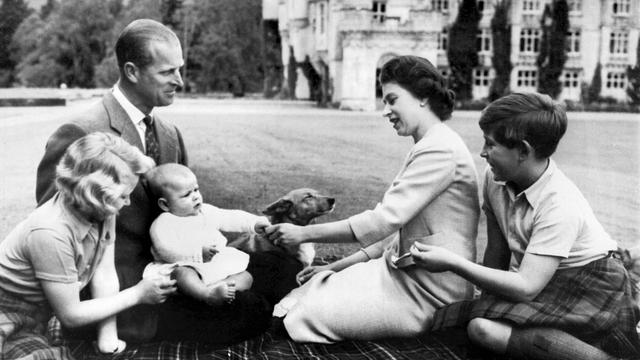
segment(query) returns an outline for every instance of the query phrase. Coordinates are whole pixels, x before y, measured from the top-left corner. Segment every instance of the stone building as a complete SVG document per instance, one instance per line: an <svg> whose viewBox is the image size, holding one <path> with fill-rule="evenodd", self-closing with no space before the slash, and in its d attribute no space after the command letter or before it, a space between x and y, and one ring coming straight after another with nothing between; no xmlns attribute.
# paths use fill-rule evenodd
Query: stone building
<svg viewBox="0 0 640 360"><path fill-rule="evenodd" d="M320 90L331 102L338 103L341 108L371 110L375 108L377 72L385 61L394 55L413 54L427 58L446 75L449 71L446 53L448 28L454 23L461 0L263 0L263 15L265 20L277 21L281 39L284 76L296 76L295 94L299 98L309 98L308 81L320 81ZM620 101L626 101L626 67L636 65L636 51L640 27L640 0L568 0L570 29L567 35L567 61L561 79L563 88L560 99L580 100L582 84L591 83L597 63L601 63L602 96L615 98ZM545 5L552 0L512 0L509 17L511 28L511 62L513 66L510 79L510 90L515 91L534 91L537 87L537 68L535 63L541 41L542 32L540 22ZM492 43L490 23L494 13L494 0L477 0L482 16L477 42L480 64L473 72L473 96L478 99L486 97L495 72L492 66Z"/></svg>

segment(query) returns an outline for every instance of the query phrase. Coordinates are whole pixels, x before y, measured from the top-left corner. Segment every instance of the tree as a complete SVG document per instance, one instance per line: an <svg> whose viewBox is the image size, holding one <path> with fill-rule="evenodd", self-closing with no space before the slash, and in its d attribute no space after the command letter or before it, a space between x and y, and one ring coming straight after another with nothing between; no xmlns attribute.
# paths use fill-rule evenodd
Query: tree
<svg viewBox="0 0 640 360"><path fill-rule="evenodd" d="M160 11L162 16L161 21L164 24L172 28L177 28L180 22L178 18L178 14L183 4L183 0L161 0Z"/></svg>
<svg viewBox="0 0 640 360"><path fill-rule="evenodd" d="M639 38L636 50L637 51L636 58L636 65L633 67L628 67L627 70L628 85L626 91L629 98L631 104L636 105L640 105L640 38Z"/></svg>
<svg viewBox="0 0 640 360"><path fill-rule="evenodd" d="M602 86L601 71L601 66L600 62L598 62L593 75L592 80L588 88L586 99L588 103L592 103L597 102L600 98L600 94Z"/></svg>
<svg viewBox="0 0 640 360"><path fill-rule="evenodd" d="M16 64L11 55L11 47L12 37L22 21L31 13L24 0L3 0L0 6L0 86L10 86L14 80L14 69Z"/></svg>
<svg viewBox="0 0 640 360"><path fill-rule="evenodd" d="M281 58L281 40L278 27L278 20L263 20L262 24L263 32L263 42L262 53L263 57L262 62L265 70L264 75L264 82L263 93L265 97L270 98L279 93L282 87L283 75L283 66Z"/></svg>
<svg viewBox="0 0 640 360"><path fill-rule="evenodd" d="M542 38L540 51L537 62L539 73L538 91L549 95L554 98L557 98L563 88L560 79L567 57L565 44L567 31L569 30L569 26L568 5L566 0L554 0L552 6L546 5L541 21L542 33Z"/></svg>
<svg viewBox="0 0 640 360"><path fill-rule="evenodd" d="M55 0L47 0L46 3L41 6L40 11L40 18L42 19L46 19L49 15L49 14L53 12L55 8L59 5L57 1Z"/></svg>
<svg viewBox="0 0 640 360"><path fill-rule="evenodd" d="M476 46L476 41L478 30L478 26L481 16L475 0L463 0L456 19L450 30L449 39L449 47L447 51L447 56L451 72L451 81L452 88L456 93L458 99L463 100L467 100L472 98L472 72L479 62Z"/></svg>
<svg viewBox="0 0 640 360"><path fill-rule="evenodd" d="M494 16L491 22L491 26L493 45L493 50L492 63L495 70L495 77L491 85L489 92L489 100L493 101L509 93L509 89L510 77L512 69L512 64L510 59L511 55L511 26L508 21L508 16L510 8L510 0L501 0L496 3L495 8Z"/></svg>
<svg viewBox="0 0 640 360"><path fill-rule="evenodd" d="M228 91L237 96L242 96L247 92L262 91L264 71L261 60L262 54L261 2L257 0L219 0L215 1L199 0L194 4L196 17L195 31L189 53L191 77L195 82L200 91Z"/></svg>

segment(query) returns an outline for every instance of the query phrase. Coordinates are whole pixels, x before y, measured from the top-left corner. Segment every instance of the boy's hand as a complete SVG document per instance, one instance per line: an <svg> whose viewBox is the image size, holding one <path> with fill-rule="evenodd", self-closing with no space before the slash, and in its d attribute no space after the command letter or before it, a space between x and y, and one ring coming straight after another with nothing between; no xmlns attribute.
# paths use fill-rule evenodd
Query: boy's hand
<svg viewBox="0 0 640 360"><path fill-rule="evenodd" d="M458 255L448 250L438 246L421 244L416 242L411 246L410 251L415 264L426 269L431 272L441 272L450 270L461 260Z"/></svg>
<svg viewBox="0 0 640 360"><path fill-rule="evenodd" d="M203 262L205 263L211 261L212 258L219 252L217 249L216 245L206 245L202 247L202 254Z"/></svg>

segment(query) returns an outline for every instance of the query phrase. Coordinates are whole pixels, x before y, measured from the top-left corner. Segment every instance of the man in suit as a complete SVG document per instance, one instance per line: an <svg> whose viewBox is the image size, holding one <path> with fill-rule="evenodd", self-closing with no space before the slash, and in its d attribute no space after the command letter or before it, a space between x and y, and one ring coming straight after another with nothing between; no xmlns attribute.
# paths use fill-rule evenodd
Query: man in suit
<svg viewBox="0 0 640 360"><path fill-rule="evenodd" d="M183 85L179 70L184 64L179 40L171 30L156 21L143 19L134 21L123 29L116 43L115 49L120 75L119 81L94 107L71 119L55 131L48 141L37 172L36 199L40 206L55 194L55 168L64 151L72 142L89 133L99 131L116 134L140 149L159 163L178 163L187 165L187 153L180 131L173 125L162 120L152 112L155 107L171 105L177 90ZM217 343L231 343L255 336L270 325L272 306L295 285L295 275L301 268L301 264L291 257L276 253L251 254L249 269L254 278L253 290L238 293L233 303L216 308L195 302L181 296L173 296L160 306L140 305L118 315L117 321L119 338L133 342L156 340L198 340ZM152 195L141 181L130 196L131 204L121 210L116 222L115 262L121 289L129 288L140 281L145 266L152 261L149 227L159 211Z"/></svg>
<svg viewBox="0 0 640 360"><path fill-rule="evenodd" d="M173 162L187 165L187 153L180 131L174 125L164 121L153 113L153 107L171 105L177 90L183 85L180 70L184 63L180 43L175 34L165 26L153 20L142 19L134 21L123 30L115 46L115 50L119 68L120 78L111 91L105 94L102 101L83 113L70 119L51 136L47 143L44 156L37 169L36 200L40 206L57 192L54 181L56 165L69 145L80 137L95 131L107 132L118 135L150 156L159 164ZM115 259L121 290L133 286L140 280L145 265L152 261L148 229L156 214L156 208L142 183L139 183L131 195L131 205L123 208L117 218ZM140 305L117 316L120 338L143 341L150 339L155 333L157 317L150 305Z"/></svg>

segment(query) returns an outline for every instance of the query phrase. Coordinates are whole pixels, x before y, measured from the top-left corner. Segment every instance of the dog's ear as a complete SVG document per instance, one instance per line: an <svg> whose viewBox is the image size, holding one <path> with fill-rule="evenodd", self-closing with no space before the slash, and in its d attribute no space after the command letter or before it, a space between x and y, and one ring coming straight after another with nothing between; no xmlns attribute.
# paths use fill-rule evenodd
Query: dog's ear
<svg viewBox="0 0 640 360"><path fill-rule="evenodd" d="M293 204L291 200L281 198L267 207L263 212L264 215L273 216L284 214L289 212Z"/></svg>

